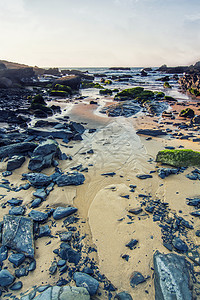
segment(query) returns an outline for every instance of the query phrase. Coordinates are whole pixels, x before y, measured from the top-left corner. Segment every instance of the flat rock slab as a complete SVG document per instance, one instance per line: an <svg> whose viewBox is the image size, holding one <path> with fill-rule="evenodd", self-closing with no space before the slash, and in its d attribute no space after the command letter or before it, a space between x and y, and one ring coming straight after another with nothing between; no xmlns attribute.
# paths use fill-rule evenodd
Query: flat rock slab
<svg viewBox="0 0 200 300"><path fill-rule="evenodd" d="M139 134L151 136L155 137L158 136L167 135L167 134L166 132L161 130L147 129L139 129L137 132L137 134Z"/></svg>
<svg viewBox="0 0 200 300"><path fill-rule="evenodd" d="M56 220L58 220L70 215L76 212L77 210L77 208L73 207L57 207L55 211L53 213L53 218Z"/></svg>
<svg viewBox="0 0 200 300"><path fill-rule="evenodd" d="M37 144L32 142L23 142L21 143L17 143L6 146L1 147L0 150L0 158L4 158L8 156L10 157L14 155L19 155L24 154L24 155L28 153L28 152L32 152L37 146Z"/></svg>
<svg viewBox="0 0 200 300"><path fill-rule="evenodd" d="M74 185L79 185L83 184L83 183L85 180L85 178L83 174L76 172L72 172L74 173L70 173L62 175L56 179L56 182L59 187L63 186Z"/></svg>
<svg viewBox="0 0 200 300"><path fill-rule="evenodd" d="M192 293L190 287L190 277L188 268L184 257L172 253L168 254L162 254L157 250L154 255L154 273L155 295L155 300L179 300L177 299L186 300L193 300Z"/></svg>
<svg viewBox="0 0 200 300"><path fill-rule="evenodd" d="M34 257L34 248L33 227L33 222L31 218L19 216L9 215L5 215L3 221L3 229L2 244L12 249L12 250L16 250L19 252L21 252L30 257Z"/></svg>
<svg viewBox="0 0 200 300"><path fill-rule="evenodd" d="M42 173L25 173L21 175L30 182L34 187L38 188L43 187L48 185L52 182L52 178L51 177L46 175Z"/></svg>
<svg viewBox="0 0 200 300"><path fill-rule="evenodd" d="M40 295L33 298L35 300L67 300L65 299L74 300L90 300L90 296L87 290L83 287L76 287L66 286L62 287L56 286L52 286L54 287L50 287L40 294ZM24 297L22 297L21 300L28 300L32 298L26 296Z"/></svg>

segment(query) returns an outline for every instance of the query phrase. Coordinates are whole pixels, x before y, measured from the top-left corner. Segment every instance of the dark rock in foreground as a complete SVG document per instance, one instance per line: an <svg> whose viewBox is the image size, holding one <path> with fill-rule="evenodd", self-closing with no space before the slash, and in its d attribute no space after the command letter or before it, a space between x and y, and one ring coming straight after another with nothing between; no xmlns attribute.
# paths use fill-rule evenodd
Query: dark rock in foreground
<svg viewBox="0 0 200 300"><path fill-rule="evenodd" d="M130 284L133 288L142 283L146 281L145 277L139 272L135 271L134 271L132 275L130 280Z"/></svg>
<svg viewBox="0 0 200 300"><path fill-rule="evenodd" d="M28 256L33 257L34 255L34 249L33 228L33 220L27 217L17 216L6 215L4 216L3 225L3 229L2 244L12 249L12 250L16 250L23 253Z"/></svg>
<svg viewBox="0 0 200 300"><path fill-rule="evenodd" d="M36 143L28 142L23 142L21 143L17 143L6 146L1 147L0 150L0 158L10 157L14 155L26 155L28 152L32 152L37 146L37 144Z"/></svg>
<svg viewBox="0 0 200 300"><path fill-rule="evenodd" d="M114 298L114 299L121 300L132 300L132 297L129 293L125 292L121 292L117 294Z"/></svg>
<svg viewBox="0 0 200 300"><path fill-rule="evenodd" d="M60 299L73 300L90 300L90 296L86 288L84 287L77 287L65 286L61 287L57 286L52 286L54 287L50 287L43 292L38 296L33 299L38 300L55 300ZM22 296L21 300L27 300L27 296L23 297Z"/></svg>
<svg viewBox="0 0 200 300"><path fill-rule="evenodd" d="M190 289L190 277L188 269L185 258L182 256L170 253L171 254L161 254L158 250L154 255L154 272L155 294L155 300L176 300L174 299L188 300L193 299L192 295L192 291Z"/></svg>
<svg viewBox="0 0 200 300"><path fill-rule="evenodd" d="M0 286L4 286L2 287L10 285L12 282L13 284L14 279L15 279L13 275L11 275L9 271L5 269L4 269L0 271Z"/></svg>
<svg viewBox="0 0 200 300"><path fill-rule="evenodd" d="M95 295L99 286L99 282L95 279L89 275L84 273L79 272L75 272L74 275L74 279L78 287L85 287L91 296Z"/></svg>

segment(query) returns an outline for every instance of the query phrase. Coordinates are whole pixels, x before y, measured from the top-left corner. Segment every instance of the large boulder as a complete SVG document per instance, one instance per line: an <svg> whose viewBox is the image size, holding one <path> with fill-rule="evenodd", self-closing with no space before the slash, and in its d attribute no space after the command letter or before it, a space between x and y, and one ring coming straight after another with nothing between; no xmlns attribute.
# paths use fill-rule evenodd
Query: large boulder
<svg viewBox="0 0 200 300"><path fill-rule="evenodd" d="M60 158L61 158L62 153L61 152L58 144L56 141L49 139L48 140L43 142L34 149L33 153L29 162L28 168L32 171L34 171L39 172L45 168L51 167L53 165L55 157Z"/></svg>
<svg viewBox="0 0 200 300"><path fill-rule="evenodd" d="M156 161L159 162L176 167L181 167L196 166L200 166L200 152L195 151L188 149L182 149L180 150L165 150L159 151L156 157Z"/></svg>
<svg viewBox="0 0 200 300"><path fill-rule="evenodd" d="M73 90L78 90L80 88L81 80L80 76L72 75L70 76L66 76L55 80L55 81L54 85L59 84L68 86Z"/></svg>
<svg viewBox="0 0 200 300"><path fill-rule="evenodd" d="M42 130L31 128L28 129L28 134L31 135L36 136L49 137L51 136L55 138L62 139L69 139L73 137L73 133L69 130L57 130L53 129L48 131L49 130Z"/></svg>
<svg viewBox="0 0 200 300"><path fill-rule="evenodd" d="M4 77L10 79L13 83L22 84L27 83L25 82L30 82L35 75L35 73L32 67L28 67L26 68L12 69L8 69L0 70L0 77Z"/></svg>
<svg viewBox="0 0 200 300"><path fill-rule="evenodd" d="M76 212L77 210L77 208L73 207L57 207L53 213L53 218L56 220L58 220L70 215Z"/></svg>
<svg viewBox="0 0 200 300"><path fill-rule="evenodd" d="M52 286L54 287L50 287L43 292L41 294L34 298L34 300L66 300L64 299L73 300L90 300L90 296L86 288L82 287L66 286L61 287L57 286ZM24 300L28 298L22 297L21 300Z"/></svg>
<svg viewBox="0 0 200 300"><path fill-rule="evenodd" d="M175 299L188 300L193 299L192 294L190 287L190 277L189 272L186 261L184 257L172 253L168 254L162 254L157 250L154 255L154 273L155 295L155 300L177 300Z"/></svg>
<svg viewBox="0 0 200 300"><path fill-rule="evenodd" d="M21 252L30 257L34 257L34 248L33 227L33 222L31 218L19 216L9 215L5 215L3 221L3 230L2 243L3 245L8 247L19 252Z"/></svg>
<svg viewBox="0 0 200 300"><path fill-rule="evenodd" d="M32 142L24 142L20 143L17 143L1 147L0 148L0 158L11 157L14 155L25 155L29 153L27 152L32 152L37 146L37 144Z"/></svg>
<svg viewBox="0 0 200 300"><path fill-rule="evenodd" d="M12 81L10 79L5 77L1 77L0 80L0 88L8 88L12 86Z"/></svg>

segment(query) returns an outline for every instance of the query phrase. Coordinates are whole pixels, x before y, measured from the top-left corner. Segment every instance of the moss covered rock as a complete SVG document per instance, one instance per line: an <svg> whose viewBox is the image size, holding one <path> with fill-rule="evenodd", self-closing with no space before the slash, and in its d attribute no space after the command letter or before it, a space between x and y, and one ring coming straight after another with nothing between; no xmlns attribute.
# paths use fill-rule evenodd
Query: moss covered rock
<svg viewBox="0 0 200 300"><path fill-rule="evenodd" d="M137 97L141 94L142 91L143 93L144 88L140 87L136 87L134 88L126 89L116 94L115 98L113 99L119 101L123 101L131 99L135 99Z"/></svg>
<svg viewBox="0 0 200 300"><path fill-rule="evenodd" d="M200 96L200 91L196 88L190 88L189 87L188 92L197 97L198 96Z"/></svg>
<svg viewBox="0 0 200 300"><path fill-rule="evenodd" d="M109 85L112 84L112 81L108 79L107 78L104 82L105 85Z"/></svg>
<svg viewBox="0 0 200 300"><path fill-rule="evenodd" d="M180 150L165 150L159 151L156 157L156 161L159 162L169 165L177 167L199 166L200 166L200 152L195 151L188 149L182 149Z"/></svg>
<svg viewBox="0 0 200 300"><path fill-rule="evenodd" d="M81 83L81 87L82 89L91 88L104 89L103 86L102 86L98 83L86 81L84 81Z"/></svg>
<svg viewBox="0 0 200 300"><path fill-rule="evenodd" d="M54 90L63 91L64 91L71 95L72 94L72 90L69 86L65 85L57 84L54 86Z"/></svg>
<svg viewBox="0 0 200 300"><path fill-rule="evenodd" d="M36 94L38 95L34 96L33 101L32 99L31 105L32 109L35 105L41 105L46 106L46 103L42 95L40 94Z"/></svg>
<svg viewBox="0 0 200 300"><path fill-rule="evenodd" d="M166 81L165 83L164 81L163 87L166 88L172 88L170 84L168 84L170 83Z"/></svg>
<svg viewBox="0 0 200 300"><path fill-rule="evenodd" d="M108 89L102 89L99 91L100 95L112 95L112 90Z"/></svg>
<svg viewBox="0 0 200 300"><path fill-rule="evenodd" d="M164 96L164 100L177 102L178 101L174 98L170 96Z"/></svg>
<svg viewBox="0 0 200 300"><path fill-rule="evenodd" d="M185 109L184 109L180 112L179 116L182 117L189 118L193 118L195 114L193 109L189 108Z"/></svg>
<svg viewBox="0 0 200 300"><path fill-rule="evenodd" d="M154 92L154 94L157 99L164 98L165 96L166 95L162 92Z"/></svg>

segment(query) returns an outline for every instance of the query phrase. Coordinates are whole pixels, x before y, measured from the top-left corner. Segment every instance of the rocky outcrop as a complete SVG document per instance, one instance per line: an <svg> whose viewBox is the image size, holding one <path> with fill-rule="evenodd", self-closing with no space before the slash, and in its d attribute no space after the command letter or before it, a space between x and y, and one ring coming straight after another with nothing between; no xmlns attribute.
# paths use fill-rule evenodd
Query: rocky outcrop
<svg viewBox="0 0 200 300"><path fill-rule="evenodd" d="M42 170L49 167L53 166L55 158L61 158L62 153L61 152L58 144L56 141L48 139L48 140L43 142L37 146L34 150L30 160L29 163L28 168L32 171L40 172Z"/></svg>
<svg viewBox="0 0 200 300"><path fill-rule="evenodd" d="M66 76L55 80L55 81L54 85L59 84L68 86L73 90L78 90L80 88L81 80L80 76L72 75L70 76Z"/></svg>
<svg viewBox="0 0 200 300"><path fill-rule="evenodd" d="M15 83L24 85L25 84L28 82L32 81L32 80L35 75L33 68L29 67L28 68L12 69L6 69L0 70L0 78L4 78L8 79L13 83L11 84L15 84Z"/></svg>
<svg viewBox="0 0 200 300"><path fill-rule="evenodd" d="M182 90L187 91L191 94L195 96L200 96L200 69L198 72L194 72L190 74L187 74L180 78L179 81L180 87L181 85Z"/></svg>
<svg viewBox="0 0 200 300"><path fill-rule="evenodd" d="M193 299L192 294L190 287L190 276L186 261L184 257L172 253L168 254L161 254L158 250L154 255L154 273L155 295L155 300L177 300L175 299L188 300Z"/></svg>

